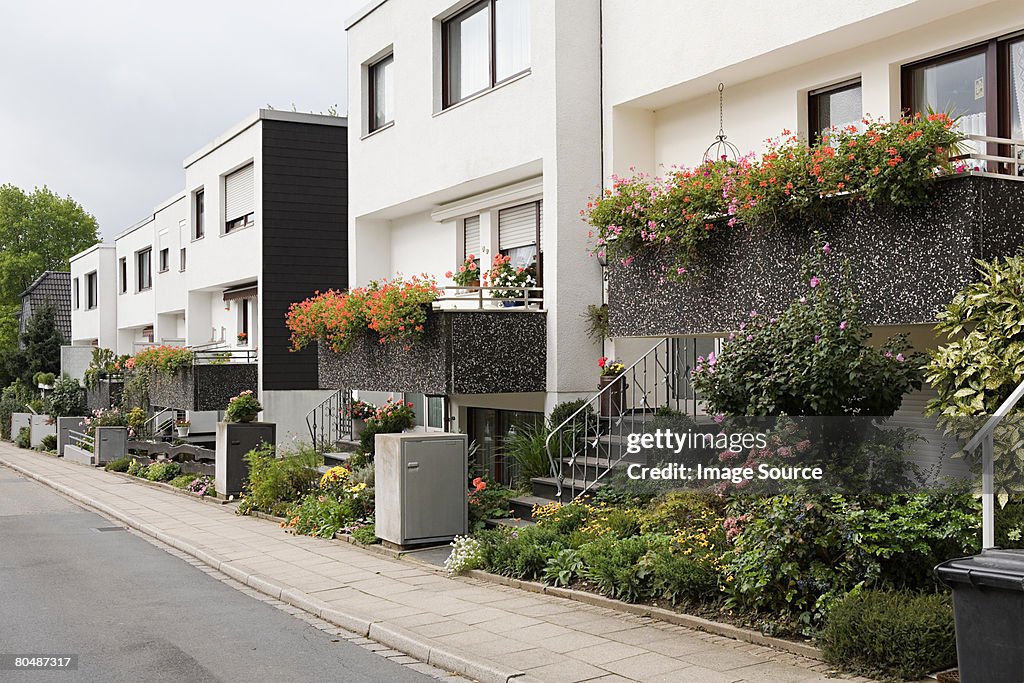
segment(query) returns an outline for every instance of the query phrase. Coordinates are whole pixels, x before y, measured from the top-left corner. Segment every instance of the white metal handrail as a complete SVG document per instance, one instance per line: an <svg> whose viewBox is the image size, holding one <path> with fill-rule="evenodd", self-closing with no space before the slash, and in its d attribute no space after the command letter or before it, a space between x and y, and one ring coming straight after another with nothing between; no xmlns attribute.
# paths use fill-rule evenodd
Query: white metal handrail
<svg viewBox="0 0 1024 683"><path fill-rule="evenodd" d="M995 547L994 513L995 509L994 480L994 432L1000 422L1016 405L1024 395L1024 382L1023 380L963 448L968 453L975 451L980 444L982 448L982 510L983 533L982 548L987 549Z"/></svg>
<svg viewBox="0 0 1024 683"><path fill-rule="evenodd" d="M95 442L95 438L88 434L72 430L69 430L68 433L70 441L75 445L81 447L85 447L89 450L93 449Z"/></svg>
<svg viewBox="0 0 1024 683"><path fill-rule="evenodd" d="M504 286L470 286L448 286L441 288L446 291L462 292L461 295L439 297L433 301L437 309L436 304L444 302L475 303L475 307L471 310L485 309L485 302L495 303L504 302L511 302L510 310L515 310L516 307L529 308L535 305L540 308L543 304L543 288L539 287L508 285ZM485 297L485 293L497 292L506 293L512 292L521 294L516 296L496 296L492 294Z"/></svg>
<svg viewBox="0 0 1024 683"><path fill-rule="evenodd" d="M984 143L986 152L972 150L950 157L950 161L975 161L979 162L978 170L966 169L972 174L1024 181L1024 140L1019 139L973 134L965 135L965 141ZM1009 148L1010 155L994 154L988 153L992 146L996 146L996 153L999 147ZM994 166L994 170L988 170L989 162Z"/></svg>

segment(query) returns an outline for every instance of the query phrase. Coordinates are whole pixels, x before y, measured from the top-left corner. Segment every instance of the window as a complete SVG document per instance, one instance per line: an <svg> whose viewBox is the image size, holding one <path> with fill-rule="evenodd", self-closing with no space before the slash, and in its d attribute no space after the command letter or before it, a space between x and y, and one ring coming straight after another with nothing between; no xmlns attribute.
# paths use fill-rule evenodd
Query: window
<svg viewBox="0 0 1024 683"><path fill-rule="evenodd" d="M480 258L480 247L481 243L480 234L480 216L474 216L465 219L463 227L464 248L463 253L463 262L472 255L475 261L479 262Z"/></svg>
<svg viewBox="0 0 1024 683"><path fill-rule="evenodd" d="M394 112L393 53L368 66L368 82L369 86L368 101L368 133L381 129L394 121Z"/></svg>
<svg viewBox="0 0 1024 683"><path fill-rule="evenodd" d="M119 289L120 293L126 293L128 289L128 275L127 262L125 257L121 257L119 260Z"/></svg>
<svg viewBox="0 0 1024 683"><path fill-rule="evenodd" d="M136 274L137 278L136 285L137 291L143 291L152 288L151 253L151 248L146 248L136 253Z"/></svg>
<svg viewBox="0 0 1024 683"><path fill-rule="evenodd" d="M408 402L413 404L413 411L415 415L414 426L423 428L427 431L443 431L445 427L445 396L431 396L418 393L406 393L403 398Z"/></svg>
<svg viewBox="0 0 1024 683"><path fill-rule="evenodd" d="M186 269L186 248L181 248L179 251L179 272L184 272Z"/></svg>
<svg viewBox="0 0 1024 683"><path fill-rule="evenodd" d="M73 278L73 308L77 311L80 307L80 295L79 278Z"/></svg>
<svg viewBox="0 0 1024 683"><path fill-rule="evenodd" d="M862 105L862 90L861 81L857 80L808 93L809 136L812 143L816 143L833 128L839 130L851 126L861 129L863 116Z"/></svg>
<svg viewBox="0 0 1024 683"><path fill-rule="evenodd" d="M195 230L194 239L200 239L204 237L205 233L205 194L203 188L195 192L195 213L194 220Z"/></svg>
<svg viewBox="0 0 1024 683"><path fill-rule="evenodd" d="M254 221L254 169L252 163L225 176L224 183L225 225L224 232L229 233L235 230L251 226Z"/></svg>
<svg viewBox="0 0 1024 683"><path fill-rule="evenodd" d="M95 309L98 304L98 294L97 273L93 272L86 275L85 277L86 299L87 309Z"/></svg>
<svg viewBox="0 0 1024 683"><path fill-rule="evenodd" d="M522 267L526 268L536 266L541 233L541 202L532 202L527 204L500 210L498 216L498 244L500 252L511 259L510 265L516 268Z"/></svg>
<svg viewBox="0 0 1024 683"><path fill-rule="evenodd" d="M169 248L162 248L159 252L159 272L165 272L169 270Z"/></svg>
<svg viewBox="0 0 1024 683"><path fill-rule="evenodd" d="M471 466L477 468L500 483L513 485L521 483L520 468L513 458L506 458L503 452L504 440L511 434L528 427L542 425L544 418L544 413L488 409L489 408L467 408L468 438L479 446L472 456Z"/></svg>
<svg viewBox="0 0 1024 683"><path fill-rule="evenodd" d="M484 0L470 6L442 24L443 106L448 107L527 70L530 62L529 9L528 0Z"/></svg>

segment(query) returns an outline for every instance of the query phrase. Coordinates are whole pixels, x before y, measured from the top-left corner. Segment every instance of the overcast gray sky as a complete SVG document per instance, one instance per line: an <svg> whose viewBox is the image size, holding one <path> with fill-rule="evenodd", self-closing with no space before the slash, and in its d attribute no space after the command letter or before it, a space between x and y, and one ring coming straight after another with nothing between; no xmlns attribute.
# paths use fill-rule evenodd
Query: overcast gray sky
<svg viewBox="0 0 1024 683"><path fill-rule="evenodd" d="M106 240L149 214L154 206L183 187L182 159L256 109L271 104L274 108L321 112L336 104L341 115L347 113L344 23L366 0L229 1L225 0L158 2L119 0L0 0L0 184L9 183L28 189L45 184L60 195L71 195L96 217Z"/></svg>

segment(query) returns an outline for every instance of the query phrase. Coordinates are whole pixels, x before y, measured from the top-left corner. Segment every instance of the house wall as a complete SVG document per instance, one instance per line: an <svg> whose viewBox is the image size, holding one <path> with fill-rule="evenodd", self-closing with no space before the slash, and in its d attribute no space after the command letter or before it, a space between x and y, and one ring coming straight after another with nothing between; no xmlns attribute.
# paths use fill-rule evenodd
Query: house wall
<svg viewBox="0 0 1024 683"><path fill-rule="evenodd" d="M99 244L71 258L70 266L72 289L77 278L79 291L79 305L76 309L72 298L72 345L97 345L108 348L115 348L117 336L117 314L116 299L117 293L116 251L114 245ZM96 308L91 310L86 309L85 275L93 271L97 271L98 300Z"/></svg>
<svg viewBox="0 0 1024 683"><path fill-rule="evenodd" d="M183 317L186 306L189 272L188 253L186 257L186 271L180 270L180 248L189 248L187 216L188 218L188 198L183 192L158 208L154 215L153 231L154 235L153 254L154 264L154 307L157 314L154 341L161 342L168 340L184 340L185 336L178 323L179 315ZM160 272L159 253L163 248L168 248L168 270Z"/></svg>
<svg viewBox="0 0 1024 683"><path fill-rule="evenodd" d="M121 257L126 259L128 276L127 291L122 293L118 281L116 302L118 335L117 354L133 354L135 344L143 342L142 329L155 323L154 289L157 278L158 258L155 247L154 218L150 218L116 237L115 280L119 280L118 267ZM153 287L139 291L137 253L148 247L152 249L150 261Z"/></svg>
<svg viewBox="0 0 1024 683"><path fill-rule="evenodd" d="M876 2L819 2L813 12L798 0L766 4L749 0L711 5L696 14L684 3L656 0L650 10L639 12L626 0L609 0L605 3L604 118L609 139L604 148L609 171L627 175L631 166L657 175L672 165L696 166L719 129L718 82L725 82L724 131L741 152L763 151L764 141L786 129L808 135L807 91L858 77L862 80L864 113L891 119L900 115L900 65L1013 32L1024 27L1024 5L1013 0L968 0L960 3L943 0L880 0ZM645 36L643 50L636 50L636 36ZM798 17L800 21L779 21L779 17Z"/></svg>

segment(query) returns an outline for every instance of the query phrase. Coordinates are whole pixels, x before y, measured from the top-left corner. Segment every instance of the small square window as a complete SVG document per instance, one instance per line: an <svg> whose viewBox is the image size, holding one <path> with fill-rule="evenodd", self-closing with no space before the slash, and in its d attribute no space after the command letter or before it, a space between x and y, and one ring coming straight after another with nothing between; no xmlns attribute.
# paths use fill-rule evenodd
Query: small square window
<svg viewBox="0 0 1024 683"><path fill-rule="evenodd" d="M852 126L860 130L862 126L862 89L860 80L849 82L810 92L808 96L809 136L811 143L816 143L823 137L827 137L831 129L840 130Z"/></svg>

